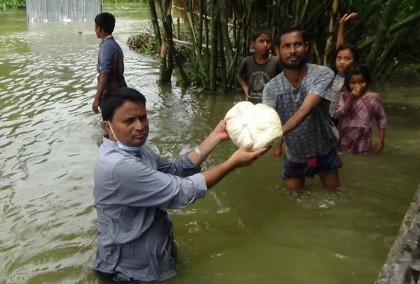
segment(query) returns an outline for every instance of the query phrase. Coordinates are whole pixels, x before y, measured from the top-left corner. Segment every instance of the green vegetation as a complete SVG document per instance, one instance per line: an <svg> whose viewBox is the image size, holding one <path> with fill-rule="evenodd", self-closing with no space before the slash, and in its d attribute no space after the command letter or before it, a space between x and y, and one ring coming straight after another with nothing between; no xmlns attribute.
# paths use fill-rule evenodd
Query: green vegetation
<svg viewBox="0 0 420 284"><path fill-rule="evenodd" d="M181 0L147 0L153 29L161 58L161 82L169 81L174 68L178 69L184 86L190 84L191 78L203 83L203 87L212 91L229 89L242 58L250 53L250 36L253 29L258 26L267 26L272 30L274 38L280 26L298 24L308 31L312 40L311 51L311 62L329 66L334 52L339 19L347 12L356 12L360 15L346 28L346 41L361 47L363 55L362 61L370 67L376 79L386 79L398 70L417 72L420 61L420 32L420 0L363 0L359 1L347 0L282 0L241 1L235 0L199 0L195 1ZM178 29L182 30L182 34L188 34L188 43L192 52L188 61L192 64L192 75L185 72L178 55L179 47ZM184 23L179 25L171 18L178 13Z"/></svg>
<svg viewBox="0 0 420 284"><path fill-rule="evenodd" d="M311 51L311 62L319 64L330 65L335 46L338 24L341 16L347 12L358 12L359 16L346 27L346 41L355 44L362 49L362 61L370 67L376 79L386 79L396 72L408 72L419 75L420 69L420 32L420 0L290 0L262 0L258 1L248 0L226 0L222 1L212 0L102 0L103 5L109 10L128 9L142 2L148 6L154 35L148 38L144 35L134 36L129 43L131 47L148 54L159 54L161 64L160 81L165 82L170 81L174 69L178 69L182 85L195 85L214 91L220 88L227 91L232 85L235 74L242 58L250 53L250 36L253 29L258 26L267 26L272 30L274 38L280 26L294 24L298 24L308 31L312 40ZM0 10L24 5L26 0L0 0ZM188 62L188 71L184 71L184 66Z"/></svg>
<svg viewBox="0 0 420 284"><path fill-rule="evenodd" d="M139 34L130 36L127 41L127 45L132 49L144 54L151 55L156 55L158 52L156 40L151 33L141 33Z"/></svg>
<svg viewBox="0 0 420 284"><path fill-rule="evenodd" d="M132 8L138 7L139 3L141 2L145 2L145 0L102 0L102 2L104 10L124 10Z"/></svg>
<svg viewBox="0 0 420 284"><path fill-rule="evenodd" d="M24 6L26 1L24 0L0 0L0 10L3 10L14 7L19 7Z"/></svg>

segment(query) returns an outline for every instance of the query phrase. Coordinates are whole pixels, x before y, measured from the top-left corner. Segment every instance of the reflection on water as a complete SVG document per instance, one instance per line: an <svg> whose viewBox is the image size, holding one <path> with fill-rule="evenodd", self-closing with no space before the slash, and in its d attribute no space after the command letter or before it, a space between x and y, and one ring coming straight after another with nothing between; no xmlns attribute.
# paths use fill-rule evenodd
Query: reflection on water
<svg viewBox="0 0 420 284"><path fill-rule="evenodd" d="M208 193L206 198L183 210L171 211L180 253L178 276L166 283L372 283L378 274L397 232L402 218L419 181L417 176L420 151L416 142L420 139L419 120L419 87L386 87L382 92L390 122L384 154L363 157L342 155L343 167L340 172L343 190L336 194L320 189L318 180L307 180L308 190L301 194L287 193L279 179L283 161L268 154L251 167L239 169ZM95 212L92 206L92 168L102 133L98 117L91 112L91 102L95 92L98 43L91 23L69 23L45 24L28 32L24 11L13 11L1 14L0 39L0 186L1 227L0 232L0 283L97 283L97 278L88 267L94 253L96 233ZM169 157L174 157L197 144L241 97L235 94L208 94L182 90L175 86L161 86L157 85L158 65L156 58L141 55L129 50L125 44L128 34L148 22L137 20L140 13L117 12L116 38L124 49L127 83L145 93L151 122L150 146ZM236 148L228 141L210 156L204 167L209 167L222 160Z"/></svg>

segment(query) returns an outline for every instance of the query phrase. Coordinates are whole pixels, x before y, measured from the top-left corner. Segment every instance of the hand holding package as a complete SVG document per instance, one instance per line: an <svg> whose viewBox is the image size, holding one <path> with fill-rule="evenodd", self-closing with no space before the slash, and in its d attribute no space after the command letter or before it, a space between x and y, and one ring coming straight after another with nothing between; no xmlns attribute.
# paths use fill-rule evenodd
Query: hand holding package
<svg viewBox="0 0 420 284"><path fill-rule="evenodd" d="M254 104L248 101L244 101L238 103L228 111L225 117L226 121L226 129L231 139L237 147L242 147L253 142L253 146L252 150L257 150L273 144L275 140L282 136L283 133L280 119L276 111L272 108L264 104Z"/></svg>

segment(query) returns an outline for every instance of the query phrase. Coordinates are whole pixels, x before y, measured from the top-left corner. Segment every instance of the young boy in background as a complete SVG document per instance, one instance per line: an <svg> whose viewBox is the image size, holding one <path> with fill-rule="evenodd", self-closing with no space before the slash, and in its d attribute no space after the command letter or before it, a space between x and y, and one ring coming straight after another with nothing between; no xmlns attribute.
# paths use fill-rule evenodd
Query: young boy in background
<svg viewBox="0 0 420 284"><path fill-rule="evenodd" d="M114 16L106 12L98 14L95 18L95 31L97 38L101 39L100 47L98 57L97 68L98 74L99 72L98 80L94 102L92 104L92 110L96 113L98 113L100 104L103 99L107 95L113 90L127 86L124 76L124 71L123 52L121 48L114 38L112 34L114 30L116 21Z"/></svg>
<svg viewBox="0 0 420 284"><path fill-rule="evenodd" d="M265 28L258 28L252 33L251 46L254 50L254 54L244 58L240 66L236 77L244 92L246 100L250 101L255 104L258 103L262 103L262 94L265 84L281 72L282 68L277 56L271 55L270 52L272 40L270 31Z"/></svg>

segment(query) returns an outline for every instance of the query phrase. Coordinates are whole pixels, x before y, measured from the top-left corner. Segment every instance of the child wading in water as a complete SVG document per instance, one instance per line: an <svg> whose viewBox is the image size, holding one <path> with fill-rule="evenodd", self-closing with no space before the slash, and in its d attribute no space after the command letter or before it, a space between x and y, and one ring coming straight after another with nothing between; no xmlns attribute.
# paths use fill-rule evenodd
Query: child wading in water
<svg viewBox="0 0 420 284"><path fill-rule="evenodd" d="M330 115L336 125L339 123L335 115L338 105L338 103L341 92L345 90L344 85L344 80L347 70L351 67L355 65L359 64L360 55L360 51L354 44L345 43L345 38L344 34L345 26L349 21L356 17L357 17L357 13L349 13L351 14L346 14L341 18L340 23L339 29L337 37L337 48L335 53L333 65L333 69L336 74L332 84L332 90L330 108Z"/></svg>
<svg viewBox="0 0 420 284"><path fill-rule="evenodd" d="M346 43L337 48L335 59L335 65L333 69L336 71L336 75L333 81L332 86L332 90L330 108L330 115L337 126L338 120L335 114L338 106L339 99L341 92L345 90L344 83L346 74L349 68L353 66L358 64L360 56L359 49L355 46L351 44Z"/></svg>
<svg viewBox="0 0 420 284"><path fill-rule="evenodd" d="M379 128L377 142L375 148L375 152L381 152L384 147L385 130L387 122L380 96L378 93L368 91L369 84L371 83L371 78L370 73L367 67L361 65L350 68L347 73L345 79L344 84L347 90L341 93L338 109L334 112L339 121L338 128L340 137L339 140L339 150L345 152L357 154L366 154L371 151L372 139L372 123L375 119Z"/></svg>
<svg viewBox="0 0 420 284"><path fill-rule="evenodd" d="M237 79L241 86L245 95L245 99L255 103L262 103L262 95L263 89L266 83L277 75L281 73L282 69L278 57L271 55L270 52L272 40L270 30L263 28L258 28L252 33L251 46L254 50L254 54L244 58L238 70Z"/></svg>

